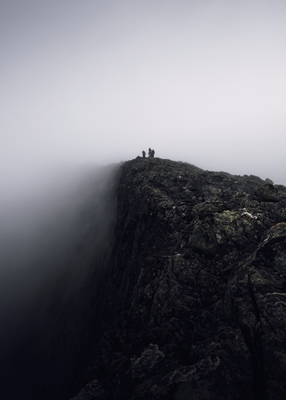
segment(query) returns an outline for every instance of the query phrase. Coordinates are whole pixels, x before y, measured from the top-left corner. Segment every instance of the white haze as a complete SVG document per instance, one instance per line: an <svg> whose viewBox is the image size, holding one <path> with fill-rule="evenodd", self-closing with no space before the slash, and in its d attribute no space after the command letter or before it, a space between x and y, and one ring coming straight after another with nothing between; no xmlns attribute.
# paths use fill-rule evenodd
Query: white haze
<svg viewBox="0 0 286 400"><path fill-rule="evenodd" d="M91 163L105 164L137 157L143 149L154 148L158 157L189 162L208 170L222 170L237 174L252 174L270 178L276 183L286 183L284 150L286 122L284 108L286 97L286 28L285 21L286 3L278 0L266 1L168 1L52 0L48 2L12 0L0 4L0 153L1 183L6 191L25 186L25 180L31 182L41 175L41 167L58 163Z"/></svg>
<svg viewBox="0 0 286 400"><path fill-rule="evenodd" d="M0 325L5 326L0 335L0 349L11 325L17 327L21 315L21 319L36 306L35 302L41 293L48 292L52 303L55 293L55 286L61 276L65 276L65 284L62 288L62 297L80 289L92 266L94 274L99 266L94 262L97 253L104 252L110 241L112 225L115 213L115 208L112 193L119 165L115 164L103 167L93 166L58 168L43 175L44 183L37 180L28 183L29 193L24 186L22 190L25 195L12 197L3 197L0 206ZM14 189L10 194L16 193Z"/></svg>
<svg viewBox="0 0 286 400"><path fill-rule="evenodd" d="M158 157L188 162L209 170L222 170L236 174L254 174L286 185L284 151L286 122L284 108L286 97L286 30L285 19L286 3L279 1L168 1L52 0L48 2L33 0L11 0L0 3L0 247L7 260L10 252L20 266L21 254L30 246L25 245L45 221L65 207L68 195L79 183L78 165L117 163L140 155L143 149L154 148Z"/></svg>
<svg viewBox="0 0 286 400"><path fill-rule="evenodd" d="M286 30L285 19L286 3L281 1L170 1L52 0L48 2L33 0L11 0L0 3L0 228L1 270L9 269L13 262L4 262L12 256L15 265L20 268L22 255L27 253L33 238L44 223L69 205L64 201L79 183L78 165L117 163L140 155L143 149L154 148L158 157L188 162L209 170L222 170L236 174L254 174L286 185L284 152L286 123L284 107L286 102Z"/></svg>
<svg viewBox="0 0 286 400"><path fill-rule="evenodd" d="M0 212L0 350L1 355L0 368L0 398L63 399L62 392L70 393L75 373L78 363L65 362L76 358L76 353L80 347L80 357L84 359L84 351L82 347L88 334L92 318L87 316L86 312L90 306L91 298L97 292L96 285L100 282L104 282L102 275L108 272L108 258L110 253L114 220L116 209L115 204L114 187L119 164L101 167L90 165L73 167L69 166L42 169L24 182L18 191L11 183L9 192L1 195ZM41 382L41 386L35 385L35 381Z"/></svg>
<svg viewBox="0 0 286 400"><path fill-rule="evenodd" d="M93 232L91 212L101 214L102 221L97 215L98 229L94 239L103 252L104 246L99 240L108 236L115 204L107 204L104 187L97 191L97 183L86 187L86 167L95 164L104 165L134 158L151 147L158 157L187 162L209 170L221 170L236 174L252 174L271 179L276 183L286 184L284 151L286 127L285 111L286 97L286 1L242 0L238 2L226 0L144 0L49 0L8 0L0 2L0 325L5 327L0 334L0 351L13 332L17 343L20 319L27 320L25 315L41 291L53 294L52 285L62 264L79 243L84 243L85 230ZM74 267L77 271L63 291L71 294L85 276L80 258ZM93 209L88 206L83 223L81 219L85 200L84 189L94 187ZM97 179L104 181L112 177L111 169L105 176L101 169ZM89 254L84 254L86 266ZM89 251L97 251L96 245Z"/></svg>

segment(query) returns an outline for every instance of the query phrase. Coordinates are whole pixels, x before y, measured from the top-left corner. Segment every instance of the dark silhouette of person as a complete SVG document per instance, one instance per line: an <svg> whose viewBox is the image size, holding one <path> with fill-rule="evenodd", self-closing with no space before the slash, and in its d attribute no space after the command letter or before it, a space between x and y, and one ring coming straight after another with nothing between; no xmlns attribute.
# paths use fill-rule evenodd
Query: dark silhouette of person
<svg viewBox="0 0 286 400"><path fill-rule="evenodd" d="M150 148L149 148L148 152L148 156L152 158L154 158L155 152L155 150L154 150Z"/></svg>
<svg viewBox="0 0 286 400"><path fill-rule="evenodd" d="M143 149L142 154L143 158L145 158L146 154L146 153Z"/></svg>

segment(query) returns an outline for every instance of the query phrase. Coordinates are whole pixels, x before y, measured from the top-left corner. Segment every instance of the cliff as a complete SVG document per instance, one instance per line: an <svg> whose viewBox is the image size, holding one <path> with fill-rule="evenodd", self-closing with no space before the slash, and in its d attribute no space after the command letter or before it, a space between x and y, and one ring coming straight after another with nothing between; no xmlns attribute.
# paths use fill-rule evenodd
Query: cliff
<svg viewBox="0 0 286 400"><path fill-rule="evenodd" d="M145 159L139 157L120 166L120 179L116 190L117 212L109 265L98 290L94 309L98 314L94 337L90 350L89 367L84 370L82 381L86 385L72 400L115 400L212 399L277 400L286 398L286 348L285 343L286 321L286 187L252 176L235 176L222 172L205 171L189 164L156 158Z"/></svg>
<svg viewBox="0 0 286 400"><path fill-rule="evenodd" d="M205 171L189 164L156 158L138 158L124 163L84 172L77 185L62 197L57 193L55 204L44 203L41 210L45 211L40 227L29 234L29 226L21 225L25 240L19 235L12 240L2 227L0 259L0 354L0 398L7 400L25 399L34 400L190 400L286 400L286 342L286 187L252 176L235 176L222 172Z"/></svg>

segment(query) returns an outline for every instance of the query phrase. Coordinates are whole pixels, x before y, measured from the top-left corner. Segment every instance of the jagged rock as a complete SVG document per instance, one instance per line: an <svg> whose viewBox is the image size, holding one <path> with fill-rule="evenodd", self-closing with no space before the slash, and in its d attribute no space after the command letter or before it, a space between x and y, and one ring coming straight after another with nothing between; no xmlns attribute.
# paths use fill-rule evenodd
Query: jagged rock
<svg viewBox="0 0 286 400"><path fill-rule="evenodd" d="M93 346L91 366L96 366L85 375L86 384L89 380L95 383L77 395L73 400L102 399L130 400L141 399L204 400L208 399L281 400L286 398L286 348L285 343L286 325L286 190L284 186L275 186L255 176L235 176L222 172L204 171L192 165L168 160L137 158L122 165L117 194L118 206L109 277L104 284L106 289L100 301L105 310L104 333Z"/></svg>
<svg viewBox="0 0 286 400"><path fill-rule="evenodd" d="M259 188L257 192L258 196L261 201L271 201L269 202L275 201L279 201L279 197L277 191L273 185L268 183L260 187Z"/></svg>

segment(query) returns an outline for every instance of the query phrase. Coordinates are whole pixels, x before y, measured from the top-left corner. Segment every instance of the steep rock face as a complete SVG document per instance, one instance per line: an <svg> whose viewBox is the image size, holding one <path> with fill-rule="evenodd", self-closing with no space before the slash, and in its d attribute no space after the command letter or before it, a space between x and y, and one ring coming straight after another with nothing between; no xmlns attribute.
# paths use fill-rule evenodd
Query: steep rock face
<svg viewBox="0 0 286 400"><path fill-rule="evenodd" d="M286 348L285 344L286 320L286 188L253 176L233 176L227 173L204 171L189 164L160 159L144 159L138 158L122 165L117 195L118 209L109 279L104 283L106 291L102 295L104 333L93 349L91 367L85 372L85 381L89 382L73 400L102 399L134 400L139 399L197 399L228 399L277 400L286 398Z"/></svg>

